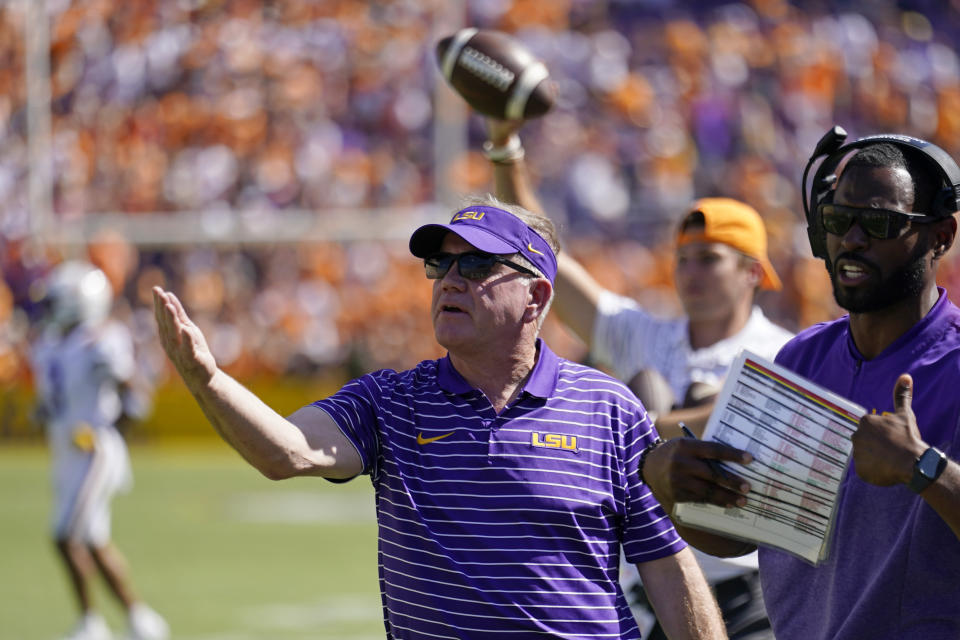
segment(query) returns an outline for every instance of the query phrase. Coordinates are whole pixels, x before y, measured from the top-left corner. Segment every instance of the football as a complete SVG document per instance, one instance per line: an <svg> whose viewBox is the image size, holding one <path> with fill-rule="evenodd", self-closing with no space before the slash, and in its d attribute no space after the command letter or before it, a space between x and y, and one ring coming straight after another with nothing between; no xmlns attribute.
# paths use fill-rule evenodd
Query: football
<svg viewBox="0 0 960 640"><path fill-rule="evenodd" d="M554 104L556 91L545 65L534 57L530 51L510 35L496 31L465 28L438 41L436 48L437 60L444 78L466 101L472 108L484 115L505 120L536 118L547 113Z"/></svg>

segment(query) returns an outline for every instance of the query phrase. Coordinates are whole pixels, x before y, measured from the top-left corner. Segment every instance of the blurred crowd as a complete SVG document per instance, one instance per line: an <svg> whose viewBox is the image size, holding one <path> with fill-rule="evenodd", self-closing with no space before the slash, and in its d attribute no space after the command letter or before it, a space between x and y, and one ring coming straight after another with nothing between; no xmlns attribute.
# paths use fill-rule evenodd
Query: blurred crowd
<svg viewBox="0 0 960 640"><path fill-rule="evenodd" d="M437 179L464 193L490 189L490 168L479 151L485 124L475 115L465 120L468 149L441 168L435 161L436 135L435 91L448 91L438 74L432 45L460 24L512 32L546 62L558 87L558 103L550 114L524 128L523 138L543 202L559 223L567 246L607 285L667 314L678 311L669 280L673 223L695 197L720 194L746 200L764 214L771 237L771 257L785 283L785 292L760 300L772 318L793 330L836 315L822 264L809 258L801 207L800 177L813 144L835 122L855 136L891 130L930 139L960 158L960 0L888 0L823 2L668 0L312 0L46 0L51 26L53 209L56 223L83 221L107 213L309 210L364 209L433 204ZM37 282L54 262L78 251L106 269L121 296L116 313L135 327L146 367L160 383L168 373L154 340L149 290L156 283L177 291L211 338L218 359L239 377L262 373L307 374L339 367L345 375L383 366L403 368L439 353L428 320L429 285L403 242L380 240L374 228L363 242L156 247L103 231L83 247L60 248L37 239L28 199L25 1L0 3L0 366L2 386L26 379L25 348L36 327ZM544 330L565 356L583 357L582 348L555 323ZM943 282L960 281L960 251L940 273Z"/></svg>

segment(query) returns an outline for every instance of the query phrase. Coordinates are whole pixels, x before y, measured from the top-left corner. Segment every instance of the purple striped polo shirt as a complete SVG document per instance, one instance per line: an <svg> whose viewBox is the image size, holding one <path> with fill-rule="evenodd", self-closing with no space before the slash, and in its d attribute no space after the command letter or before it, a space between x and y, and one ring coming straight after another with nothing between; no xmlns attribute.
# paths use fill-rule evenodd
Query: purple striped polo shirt
<svg viewBox="0 0 960 640"><path fill-rule="evenodd" d="M640 638L636 624L617 581L621 544L629 562L641 563L676 553L686 546L636 471L640 452L657 436L641 404L622 383L596 370L558 357L538 340L539 358L521 394L498 415L482 392L471 387L454 369L448 357L422 363L408 371L382 370L353 380L333 396L314 404L329 413L358 450L375 487L379 535L380 584L388 639L494 637L505 640L544 638Z"/></svg>

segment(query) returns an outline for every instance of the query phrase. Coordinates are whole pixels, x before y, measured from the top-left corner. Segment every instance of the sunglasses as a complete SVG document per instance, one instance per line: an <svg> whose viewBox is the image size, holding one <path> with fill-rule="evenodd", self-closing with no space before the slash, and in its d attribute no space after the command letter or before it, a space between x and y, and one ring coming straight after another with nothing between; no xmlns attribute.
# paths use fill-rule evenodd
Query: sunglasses
<svg viewBox="0 0 960 640"><path fill-rule="evenodd" d="M822 221L823 226L826 231L835 235L845 235L852 225L856 222L867 235L876 239L890 239L898 237L910 222L921 223L932 222L938 218L920 213L908 213L884 209L852 207L830 203L819 204L817 209Z"/></svg>
<svg viewBox="0 0 960 640"><path fill-rule="evenodd" d="M483 280L489 275L496 264L504 264L520 272L531 276L538 277L535 272L498 255L481 252L467 252L458 254L444 253L437 253L423 260L427 279L440 279L444 277L456 261L460 276L472 280Z"/></svg>

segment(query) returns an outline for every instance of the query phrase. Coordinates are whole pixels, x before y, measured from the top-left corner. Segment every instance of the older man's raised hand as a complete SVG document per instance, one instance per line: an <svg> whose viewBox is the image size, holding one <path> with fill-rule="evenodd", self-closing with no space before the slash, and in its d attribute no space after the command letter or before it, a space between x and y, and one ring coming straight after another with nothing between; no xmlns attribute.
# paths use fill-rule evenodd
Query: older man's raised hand
<svg viewBox="0 0 960 640"><path fill-rule="evenodd" d="M190 390L206 384L213 378L218 366L201 330L189 317L178 298L171 292L165 291L159 287L153 287L154 309L161 343L167 355Z"/></svg>

